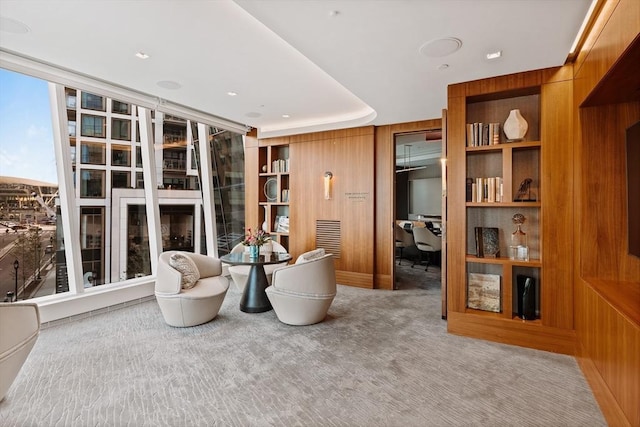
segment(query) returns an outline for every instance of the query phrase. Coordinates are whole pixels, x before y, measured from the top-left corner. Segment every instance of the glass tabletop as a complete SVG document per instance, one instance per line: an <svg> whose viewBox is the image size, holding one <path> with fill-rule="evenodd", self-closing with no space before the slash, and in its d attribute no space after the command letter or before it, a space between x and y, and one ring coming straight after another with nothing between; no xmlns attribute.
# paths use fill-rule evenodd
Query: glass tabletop
<svg viewBox="0 0 640 427"><path fill-rule="evenodd" d="M220 260L229 264L238 265L259 265L276 264L291 260L291 254L280 252L274 252L261 254L256 258L251 258L249 252L244 252L242 253L232 253L221 256Z"/></svg>

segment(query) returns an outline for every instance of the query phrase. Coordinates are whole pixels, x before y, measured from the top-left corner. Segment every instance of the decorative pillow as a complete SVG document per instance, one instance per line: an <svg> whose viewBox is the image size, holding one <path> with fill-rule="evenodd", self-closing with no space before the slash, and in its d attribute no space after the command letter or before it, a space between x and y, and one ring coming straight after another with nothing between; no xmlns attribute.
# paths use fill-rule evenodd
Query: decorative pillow
<svg viewBox="0 0 640 427"><path fill-rule="evenodd" d="M192 289L200 278L199 271L194 261L189 257L180 253L171 254L169 265L181 273L181 285L182 289Z"/></svg>
<svg viewBox="0 0 640 427"><path fill-rule="evenodd" d="M318 249L314 250L301 254L297 259L295 263L296 264L298 264L311 261L315 259L323 257L325 255L325 251L322 247Z"/></svg>

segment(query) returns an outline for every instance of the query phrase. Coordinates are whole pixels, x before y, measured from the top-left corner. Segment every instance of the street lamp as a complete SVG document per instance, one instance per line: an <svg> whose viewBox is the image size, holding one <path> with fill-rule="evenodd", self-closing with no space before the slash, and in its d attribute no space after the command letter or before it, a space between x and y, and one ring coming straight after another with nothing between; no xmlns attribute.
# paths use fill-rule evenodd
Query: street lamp
<svg viewBox="0 0 640 427"><path fill-rule="evenodd" d="M41 244L39 232L39 229L36 229L36 241L35 245L36 259L36 280L40 280L41 279L40 272L40 261L41 253L40 255Z"/></svg>
<svg viewBox="0 0 640 427"><path fill-rule="evenodd" d="M19 300L18 299L18 275L19 261L16 259L13 264L15 272L15 301Z"/></svg>

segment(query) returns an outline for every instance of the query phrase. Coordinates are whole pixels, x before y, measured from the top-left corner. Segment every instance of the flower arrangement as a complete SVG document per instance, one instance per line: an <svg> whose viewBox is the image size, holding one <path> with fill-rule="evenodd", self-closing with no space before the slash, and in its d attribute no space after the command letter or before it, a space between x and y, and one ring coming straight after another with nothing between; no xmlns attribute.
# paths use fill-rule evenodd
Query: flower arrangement
<svg viewBox="0 0 640 427"><path fill-rule="evenodd" d="M258 228L254 233L251 228L248 228L245 237L244 241L242 243L246 246L261 246L271 240L270 235L263 230Z"/></svg>

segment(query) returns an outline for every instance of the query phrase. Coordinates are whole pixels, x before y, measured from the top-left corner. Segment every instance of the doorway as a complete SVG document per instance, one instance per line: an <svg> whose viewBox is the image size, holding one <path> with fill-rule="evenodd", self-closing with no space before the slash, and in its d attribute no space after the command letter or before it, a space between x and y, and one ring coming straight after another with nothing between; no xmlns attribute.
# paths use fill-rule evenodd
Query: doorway
<svg viewBox="0 0 640 427"><path fill-rule="evenodd" d="M401 237L406 238L402 249L396 249L396 260L394 264L394 289L420 288L435 292L445 300L446 287L443 262L445 253L441 244L446 216L446 206L444 202L446 173L443 151L443 137L441 128L435 128L393 134L395 153L394 206L394 229L397 224L403 231L395 230ZM406 245L406 239L413 239L413 227L423 227L429 229L431 234L436 236L433 252L419 251L416 245ZM445 316L445 306L443 302L443 319Z"/></svg>

